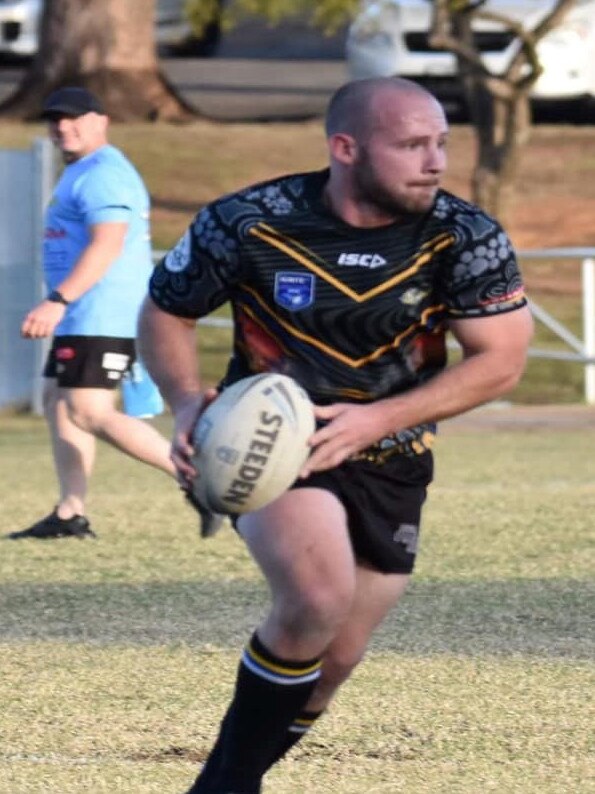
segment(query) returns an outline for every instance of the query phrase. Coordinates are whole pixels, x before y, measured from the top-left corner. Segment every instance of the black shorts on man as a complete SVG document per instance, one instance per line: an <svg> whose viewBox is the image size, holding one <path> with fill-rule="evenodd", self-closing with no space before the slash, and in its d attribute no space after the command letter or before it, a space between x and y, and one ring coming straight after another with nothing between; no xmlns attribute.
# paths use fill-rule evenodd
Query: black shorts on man
<svg viewBox="0 0 595 794"><path fill-rule="evenodd" d="M132 338L83 336L65 336L54 337L43 373L44 377L56 378L59 388L90 388L115 389L136 359L135 342Z"/></svg>
<svg viewBox="0 0 595 794"><path fill-rule="evenodd" d="M379 465L367 460L347 460L336 468L312 474L308 478L297 480L291 488L321 488L334 493L344 506L348 519L348 527L355 555L360 560L385 573L409 574L413 571L417 551L422 507L427 495L427 488L433 477L433 454L429 450L417 455L396 454Z"/></svg>

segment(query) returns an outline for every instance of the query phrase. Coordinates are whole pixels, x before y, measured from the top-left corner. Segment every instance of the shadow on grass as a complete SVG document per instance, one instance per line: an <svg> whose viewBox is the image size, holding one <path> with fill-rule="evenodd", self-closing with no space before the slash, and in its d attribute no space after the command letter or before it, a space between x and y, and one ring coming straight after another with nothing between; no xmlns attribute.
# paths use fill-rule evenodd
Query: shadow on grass
<svg viewBox="0 0 595 794"><path fill-rule="evenodd" d="M203 581L160 584L42 585L11 585L0 588L0 638L3 642L50 641L82 642L99 645L168 645L182 643L193 646L240 647L266 610L267 600L265 586L243 581ZM486 654L524 654L554 658L592 658L595 644L591 619L592 614L587 583L570 580L510 580L485 583L414 583L398 608L392 613L375 635L372 646L374 650L388 650L403 654L428 655L443 653L475 655Z"/></svg>

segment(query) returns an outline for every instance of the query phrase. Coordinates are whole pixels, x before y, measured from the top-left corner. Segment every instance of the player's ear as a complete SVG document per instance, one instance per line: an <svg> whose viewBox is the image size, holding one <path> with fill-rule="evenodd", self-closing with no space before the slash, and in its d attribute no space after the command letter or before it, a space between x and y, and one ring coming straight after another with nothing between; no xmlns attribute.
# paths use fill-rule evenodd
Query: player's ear
<svg viewBox="0 0 595 794"><path fill-rule="evenodd" d="M336 160L341 163L348 165L352 164L355 160L357 155L357 143L353 137L345 133L335 133L329 137L328 142L330 154Z"/></svg>

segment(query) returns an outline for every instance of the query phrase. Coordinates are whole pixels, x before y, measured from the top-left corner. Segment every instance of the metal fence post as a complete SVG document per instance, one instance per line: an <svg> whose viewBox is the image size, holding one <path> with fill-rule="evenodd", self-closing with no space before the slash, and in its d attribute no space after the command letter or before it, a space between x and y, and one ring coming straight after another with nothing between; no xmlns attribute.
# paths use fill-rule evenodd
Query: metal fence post
<svg viewBox="0 0 595 794"><path fill-rule="evenodd" d="M585 258L582 263L583 309L583 325L584 353L585 357L591 360L595 359L595 258ZM586 363L585 368L585 399L588 405L595 404L595 363Z"/></svg>
<svg viewBox="0 0 595 794"><path fill-rule="evenodd" d="M34 260L37 294L32 297L31 306L41 300L45 294L42 257L42 251L45 211L51 197L56 177L54 150L49 139L38 137L33 141L32 154L35 164L33 185L34 195L34 227L31 232L36 242ZM34 414L43 415L43 383L42 370L51 342L50 338L36 341L35 360L35 369L31 397L31 407Z"/></svg>

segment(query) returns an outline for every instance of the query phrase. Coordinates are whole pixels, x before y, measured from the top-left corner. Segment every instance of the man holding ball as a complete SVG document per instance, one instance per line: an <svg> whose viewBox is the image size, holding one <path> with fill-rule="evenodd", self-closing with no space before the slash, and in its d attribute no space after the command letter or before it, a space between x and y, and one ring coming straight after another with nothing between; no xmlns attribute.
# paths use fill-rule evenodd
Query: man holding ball
<svg viewBox="0 0 595 794"><path fill-rule="evenodd" d="M140 322L141 355L176 415L173 458L181 478L192 482L190 433L206 401L198 375L195 321L230 300L234 311L234 350L221 389L259 371L278 371L294 377L315 403L318 428L310 440L312 452L295 484L273 503L237 518L237 528L267 580L271 594L270 611L251 637L240 661L235 692L210 755L188 794L257 794L265 774L314 724L364 655L371 634L403 594L413 570L418 544L421 510L432 475L432 442L437 422L499 397L516 385L523 371L533 327L514 253L504 230L482 210L439 188L446 165L447 123L439 102L419 85L396 77L348 82L332 96L325 120L331 166L325 170L274 179L219 199L203 209L154 272ZM445 337L447 330L461 343L462 359L447 367Z"/></svg>

